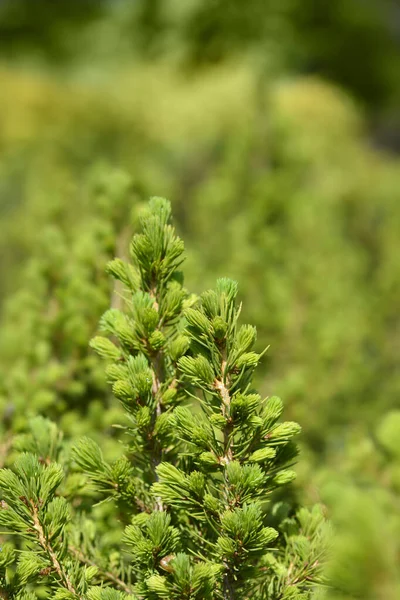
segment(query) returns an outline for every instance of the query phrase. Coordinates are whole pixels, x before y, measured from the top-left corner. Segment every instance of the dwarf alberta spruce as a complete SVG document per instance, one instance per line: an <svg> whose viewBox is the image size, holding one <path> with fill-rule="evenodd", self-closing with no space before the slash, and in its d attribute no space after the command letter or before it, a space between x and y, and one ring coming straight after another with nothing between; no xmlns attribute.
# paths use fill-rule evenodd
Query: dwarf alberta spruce
<svg viewBox="0 0 400 600"><path fill-rule="evenodd" d="M122 306L108 310L101 319L101 329L108 337L94 337L90 346L107 361L106 376L126 412L125 453L112 464L106 461L98 444L85 437L71 451L54 425L40 416L33 420L30 431L17 444L20 453L13 468L0 470L1 507L0 524L10 534L0 553L0 598L31 600L39 598L103 600L154 599L309 599L319 576L325 524L319 508L296 513L273 492L295 478L290 466L298 453L292 439L301 430L296 423L279 421L283 405L276 396L263 400L253 387L252 377L261 356L253 350L257 332L251 325L239 325L240 306L237 302L237 283L228 279L219 279L215 290L208 290L198 298L184 290L181 271L184 247L170 223L170 204L162 198L153 198L141 220L142 232L134 236L130 248L132 264L116 258L106 268L117 281L112 304Z"/></svg>

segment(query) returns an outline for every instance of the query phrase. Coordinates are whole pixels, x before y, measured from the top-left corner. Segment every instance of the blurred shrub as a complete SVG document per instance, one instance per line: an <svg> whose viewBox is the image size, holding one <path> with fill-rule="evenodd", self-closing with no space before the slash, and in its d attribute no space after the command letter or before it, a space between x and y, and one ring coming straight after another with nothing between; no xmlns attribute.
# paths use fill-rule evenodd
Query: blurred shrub
<svg viewBox="0 0 400 600"><path fill-rule="evenodd" d="M172 199L179 229L186 235L188 251L187 283L199 291L223 274L240 280L246 319L257 324L260 349L271 343L260 383L265 394L278 393L286 400L286 416L301 421L309 457L308 485L319 485L336 522L338 534L333 553L331 599L365 598L394 600L398 594L398 524L399 470L396 449L400 376L397 363L400 321L397 307L399 294L398 232L400 228L398 160L372 149L365 139L364 120L359 108L344 94L314 78L263 82L242 65L220 67L191 79L163 64L116 69L112 80L39 77L3 68L0 74L2 94L0 100L0 283L7 300L3 306L0 343L0 408L2 416L1 462L7 459L12 432L24 430L28 416L39 412L60 421L67 436L107 431L110 442L105 454L117 454L116 432L109 427L122 419L109 397L99 365L87 346L112 292L103 271L106 261L115 254L121 255L137 206L151 194L164 194Z"/></svg>
<svg viewBox="0 0 400 600"><path fill-rule="evenodd" d="M0 4L0 45L3 55L14 57L21 53L45 53L54 60L66 59L70 53L70 45L67 41L77 27L81 28L104 13L104 0L81 0L77 2L67 2L63 0L56 2L49 2L45 0L20 0L3 0Z"/></svg>
<svg viewBox="0 0 400 600"><path fill-rule="evenodd" d="M130 0L83 0L79 2L36 0L34 4L29 0L3 0L0 4L0 49L2 56L10 60L39 61L64 65L110 61L117 64L135 57L176 59L191 70L244 56L291 73L315 73L344 87L375 112L389 109L396 112L400 96L400 88L397 74L400 49L400 41L397 24L399 17L396 0L337 0L333 2L317 0L237 0Z"/></svg>
<svg viewBox="0 0 400 600"><path fill-rule="evenodd" d="M361 124L353 107L331 89L312 81L280 85L272 92L268 108L256 117L252 128L233 132L225 144L221 163L213 167L195 192L186 220L198 259L202 259L205 268L198 278L210 279L226 267L230 276L246 282L242 292L251 308L251 319L257 323L262 342L272 344L267 365L266 394L276 390L290 402L291 415L303 424L309 442L322 458L321 452L326 445L340 446L344 439L335 426L343 427L355 419L371 424L376 417L376 406L383 408L396 405L399 387L396 353L399 326L395 298L398 293L399 271L395 260L399 222L397 195L398 164L368 149L363 141ZM222 265L223 248L229 250L230 264Z"/></svg>
<svg viewBox="0 0 400 600"><path fill-rule="evenodd" d="M112 290L104 274L104 264L116 254L124 256L130 236L130 213L134 196L129 177L122 172L106 170L100 166L91 169L85 181L71 189L68 196L42 196L43 212L47 206L47 222L37 222L36 240L31 240L31 257L20 275L22 284L17 292L11 296L5 307L5 316L0 347L0 368L1 372L0 397L4 443L0 451L0 462L4 461L14 433L24 429L28 419L39 413L60 421L66 434L75 436L89 431L100 434L104 429L112 436L110 427L119 417L106 391L103 371L96 357L88 352L88 341L97 329L99 316L108 305Z"/></svg>
<svg viewBox="0 0 400 600"><path fill-rule="evenodd" d="M400 223L398 159L372 148L365 134L368 111L393 114L391 137L399 99L397 9L393 0L318 2L314 0L225 1L187 0L56 3L3 0L0 4L0 51L3 59L21 68L0 67L0 302L2 311L0 345L0 464L8 460L13 433L25 430L27 417L39 413L60 421L67 437L106 430L110 442L105 454L118 455L117 432L110 426L123 418L108 395L101 369L87 345L112 294L103 266L113 254L122 254L139 203L154 193L172 198L178 226L188 243L187 282L199 291L223 274L240 280L246 320L257 324L259 350L271 343L259 383L265 394L278 393L286 400L286 417L301 421L309 462L301 475L305 491L315 496L317 486L332 515L337 532L329 575L333 586L325 593L328 600L394 600L400 596L398 405L400 374L398 366L400 322L398 307L400 272L398 257ZM54 74L23 69L31 63L64 66ZM346 93L305 73L315 73L340 85L360 101L361 109Z"/></svg>
<svg viewBox="0 0 400 600"><path fill-rule="evenodd" d="M399 267L396 254L400 215L397 198L399 177L398 162L369 148L363 138L363 124L355 105L332 88L312 79L276 83L262 91L247 70L225 68L188 81L165 67L116 73L112 90L99 84L57 83L3 74L3 101L8 119L3 128L0 168L4 173L0 203L9 210L3 226L3 281L15 258L32 252L32 243L43 223L57 224L76 235L76 218L82 230L96 217L116 234L118 228L105 214L99 216L95 201L87 200L86 217L74 187L84 181L89 162L97 159L127 167L138 199L161 193L173 199L179 227L189 241L189 285L199 288L224 273L243 282L241 292L247 307L247 318L258 325L260 347L272 343L266 365L265 393L277 392L288 399L290 415L303 424L308 443L317 452L340 447L344 442L343 428L356 419L368 425L376 419L376 411L395 406L400 385L396 359L399 318L395 300L399 292ZM123 204L119 223L127 208ZM60 206L61 218L53 206Z"/></svg>
<svg viewBox="0 0 400 600"><path fill-rule="evenodd" d="M400 467L398 441L400 433L400 412L396 410L385 415L378 423L371 434L367 436L354 432L349 439L347 449L336 456L329 469L322 469L317 477L324 499L331 506L331 515L335 523L336 535L333 542L331 563L327 575L331 583L331 588L327 590L325 597L330 600L350 600L354 598L362 598L368 600L394 600L400 596L400 567L398 558L400 551Z"/></svg>

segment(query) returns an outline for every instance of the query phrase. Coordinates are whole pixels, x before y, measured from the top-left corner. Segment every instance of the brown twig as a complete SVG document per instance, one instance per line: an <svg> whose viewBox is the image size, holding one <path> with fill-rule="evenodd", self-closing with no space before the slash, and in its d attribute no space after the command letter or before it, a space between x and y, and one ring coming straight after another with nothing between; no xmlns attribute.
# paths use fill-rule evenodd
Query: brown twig
<svg viewBox="0 0 400 600"><path fill-rule="evenodd" d="M233 451L231 442L231 438L233 427L230 415L230 410L231 398L229 390L229 380L225 377L225 373L227 364L226 355L223 351L223 358L221 364L221 375L220 379L215 380L214 385L215 389L219 392L222 403L221 408L223 416L226 418L226 424L223 430L223 437L224 455L220 460L227 466L233 459ZM235 596L235 587L229 567L227 567L227 570L224 576L223 583L223 596L224 600L234 600ZM228 490L226 490L226 499L228 503Z"/></svg>
<svg viewBox="0 0 400 600"><path fill-rule="evenodd" d="M153 378L152 393L156 401L155 419L161 415L162 411L162 405L160 392L164 374L163 367L163 363L160 351L157 351L151 361L153 373ZM157 290L155 285L153 285L150 291L150 295L153 301L153 307L158 313L159 309L159 304L157 300ZM156 448L158 456L155 454L152 461L154 470L155 479L158 480L156 469L161 461L161 452ZM158 511L163 511L164 507L161 498L157 497L156 500L156 507ZM159 324L160 326L160 319Z"/></svg>
<svg viewBox="0 0 400 600"><path fill-rule="evenodd" d="M221 379L214 382L214 386L220 394L222 402L222 414L227 420L226 424L223 431L224 456L222 457L221 462L227 464L233 460L233 453L230 441L232 430L232 424L230 416L230 407L231 399L229 391L229 386L224 381L224 374L226 367L226 359L224 358L221 365Z"/></svg>
<svg viewBox="0 0 400 600"><path fill-rule="evenodd" d="M89 566L95 566L98 570L98 571L104 578L113 583L121 590L128 594L132 594L132 591L126 583L116 575L110 571L104 570L98 567L95 562L87 557L79 550L73 546L69 546L70 552L82 563Z"/></svg>
<svg viewBox="0 0 400 600"><path fill-rule="evenodd" d="M66 572L60 563L54 550L46 537L44 530L39 518L38 509L35 503L31 500L30 505L32 509L32 515L34 524L33 529L37 532L40 545L49 557L54 569L57 573L64 587L71 593L78 597L80 597L71 582Z"/></svg>

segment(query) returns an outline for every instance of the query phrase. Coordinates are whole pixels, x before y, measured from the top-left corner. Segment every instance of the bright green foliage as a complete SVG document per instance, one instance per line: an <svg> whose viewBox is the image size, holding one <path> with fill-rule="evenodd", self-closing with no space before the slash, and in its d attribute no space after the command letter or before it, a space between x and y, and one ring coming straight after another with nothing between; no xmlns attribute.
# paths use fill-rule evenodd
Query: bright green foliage
<svg viewBox="0 0 400 600"><path fill-rule="evenodd" d="M332 558L327 571L331 586L322 597L328 600L351 600L356 597L371 600L383 597L387 600L397 600L400 592L400 571L398 559L400 548L400 459L398 442L400 433L400 411L396 410L387 414L381 419L372 435L367 436L354 433L346 449L337 459L338 463L335 476L333 471L323 470L319 473L318 481L324 500L333 507L332 514L336 532L332 547ZM345 466L339 472L340 463Z"/></svg>
<svg viewBox="0 0 400 600"><path fill-rule="evenodd" d="M396 449L398 436L395 413L379 424L386 411L399 407L400 377L398 362L400 276L399 161L396 155L381 151L376 142L398 150L398 46L394 0L300 0L153 0L86 2L36 0L34 13L28 9L33 0L2 0L0 10L2 60L0 76L0 463L10 466L20 452L30 452L47 462L61 463L66 475L57 493L71 503L70 545L104 573L92 582L97 589L108 577L136 582L120 546L123 529L141 508L133 497L155 502L148 485L143 485L129 450L124 458L120 425L144 428L150 414L145 409L130 423L131 387L122 382L121 365L108 358L107 375L119 399L113 396L100 360L87 345L106 307L122 310L117 324L120 342L112 335L102 350L116 356L135 339L124 289L141 287L138 270L126 262L132 219L140 201L151 193L173 197L176 225L188 244L185 284L198 294L224 274L240 282L243 320L257 326L257 339L240 360L249 365L270 341L272 346L253 376L261 397L277 394L285 398L285 418L302 423L303 456L295 485L276 489L264 526L283 531L286 512L275 502L308 495L308 503L323 499L337 527L333 561L329 574L336 599L398 600L399 592L398 460L384 440ZM294 551L292 533L286 544L282 535L271 545L282 566L269 593L291 595L286 584L301 575L303 539ZM197 399L176 399L174 388L164 391L163 404L184 409L192 402L191 416L204 424L195 383L188 391ZM184 355L195 358L187 334L167 340L169 357L176 362ZM195 429L196 443L203 446L201 469L215 469L215 453L207 447L210 424L205 432ZM90 487L70 459L70 448L81 435L82 465L94 475ZM244 423L260 396L232 401L231 408L237 422ZM267 445L251 452L252 466L273 461L275 449ZM47 68L40 55L57 60L74 57L67 69ZM166 351L164 332L155 331L149 344L153 351ZM35 595L53 597L45 577L35 584ZM218 317L212 324L216 339L224 339L227 325ZM186 461L181 445L191 452L194 444L177 440L175 461ZM113 294L103 265L114 256L106 271L119 279ZM209 382L210 370L200 357L195 366ZM92 597L114 595L111 587L87 592ZM278 483L292 479L291 467L278 474ZM64 439L54 423L30 417L39 414L52 418L64 432ZM194 427L178 410L181 427ZM223 418L213 416L212 428L223 427ZM128 170L129 176L109 168L113 164ZM376 114L373 123L364 120L370 110ZM362 107L356 105L348 93L361 99ZM251 340L251 327L241 335ZM148 452L139 439L139 452ZM16 550L26 550L18 540Z"/></svg>
<svg viewBox="0 0 400 600"><path fill-rule="evenodd" d="M111 172L106 177L94 168L76 193L81 196L79 219L60 199L48 208L52 222L45 226L34 246L34 254L21 275L24 285L11 297L6 309L6 318L2 329L0 399L2 410L1 428L4 432L4 444L0 448L0 465L5 461L12 433L24 429L27 419L39 413L61 421L65 433L77 435L89 430L108 428L118 416L104 384L102 367L99 360L88 352L88 340L96 329L99 315L108 305L112 291L103 273L104 263L112 257L116 248L123 250L129 239L129 222L123 227L131 197L129 176L117 171Z"/></svg>
<svg viewBox="0 0 400 600"><path fill-rule="evenodd" d="M240 282L245 319L257 326L260 347L274 340L272 351L268 354L268 380L255 373L263 394L277 393L287 399L288 418L301 422L305 440L319 458L336 450L337 439L344 440L346 427L361 420L371 427L381 411L397 405L400 386L397 364L398 295L400 278L397 245L400 224L397 194L400 171L398 161L371 147L365 135L363 121L350 99L326 84L310 78L283 82L270 81L264 90L257 86L257 77L239 65L185 80L157 65L114 73L110 85L94 90L81 82L61 83L50 78L35 79L24 73L1 72L0 146L5 149L0 158L0 204L5 206L15 197L23 203L20 212L15 208L14 219L1 218L0 255L1 281L13 277L16 257L29 255L31 277L19 277L21 292L7 300L0 340L1 386L12 387L12 403L21 398L20 390L9 382L15 367L37 343L30 332L22 334L25 319L42 321L53 294L69 305L49 333L51 349L60 335L58 328L82 315L71 339L71 356L78 339L81 359L88 361L86 340L108 303L108 285L103 272L102 243L90 252L89 265L98 265L83 296L72 286L50 286L43 272L38 285L35 272L56 258L56 245L50 241L39 253L38 240L45 244L49 224L71 242L71 257L64 248L60 263L71 273L83 271L76 248L90 238L94 220L110 232L109 256L125 254L114 250L130 220L128 204L117 200L115 213L74 182L85 180L86 163L97 157L128 167L138 199L155 190L175 198L176 221L190 245L185 281L198 293L224 274ZM29 405L34 413L56 403L61 408L75 404L71 394L55 399L45 380L45 395L28 389ZM104 399L97 376L93 393L103 403ZM103 288L102 302L87 299ZM64 416L70 430L76 415ZM116 93L111 97L106 93L109 87Z"/></svg>
<svg viewBox="0 0 400 600"><path fill-rule="evenodd" d="M99 327L109 337L95 336L90 345L107 361L106 376L126 415L126 453L110 463L97 443L86 436L70 451L53 424L39 417L31 423L31 431L17 440L16 451L22 450L12 468L0 470L1 507L0 522L17 543L5 546L0 558L0 583L7 597L18 599L52 597L59 600L210 599L309 599L318 581L326 544L326 525L320 511L302 509L296 514L290 503L275 498L274 491L295 478L291 466L298 452L292 438L300 432L298 424L279 421L283 405L276 396L263 400L255 390L251 379L261 356L252 349L257 334L252 326L239 325L240 306L237 302L238 284L228 279L219 279L215 290L208 290L199 297L189 295L182 284L183 244L170 223L170 204L162 198L153 198L141 218L141 233L134 236L130 246L131 264L114 258L107 268L118 281L119 308L112 308L103 315ZM93 506L94 500L112 500Z"/></svg>
<svg viewBox="0 0 400 600"><path fill-rule="evenodd" d="M113 255L124 257L128 246L131 206L152 191L173 196L177 226L188 242L189 254L185 270L187 285L196 292L212 286L223 273L239 281L244 320L257 326L256 354L272 341L272 348L264 357L266 368L254 372L261 396L277 394L285 398L286 418L302 423L302 441L310 459L300 461L307 474L296 491L310 491L312 503L321 496L332 507L345 493L330 496L316 491L322 469L329 481L348 469L358 442L364 448L366 430L374 430L382 414L398 405L400 386L398 363L399 293L399 161L371 146L357 107L339 91L312 78L289 81L269 81L265 91L255 87L256 79L235 63L234 69L219 69L184 80L157 64L112 72L112 82L92 89L85 77L73 83L46 75L39 78L22 71L1 70L0 185L1 222L0 285L18 278L19 291L6 300L1 322L0 351L2 436L0 444L1 462L12 463L9 447L13 432L25 429L28 413L48 415L59 422L66 437L88 435L100 443L105 463L123 471L126 463L113 463L122 453L114 423L124 423L123 413L107 389L101 362L87 345L103 310L120 307L121 290L133 273L117 260L109 266L109 273L122 273L113 295L103 266ZM373 548L372 556L385 557L387 588L398 579L397 539L388 525L388 535L374 534L373 544L364 543L349 517L348 534L354 541L354 564L363 560L365 548ZM135 194L130 198L128 176L100 172L101 186L87 181L86 165L99 157L124 165L132 176ZM96 519L101 518L100 537L104 550L113 546L121 535L108 502L96 508ZM381 503L372 495L373 515L366 522L391 522L398 513L398 492L389 493L394 502ZM380 568L372 560L363 571L373 582L365 585L379 598ZM169 343L170 358L177 359L188 351L186 335ZM363 479L371 464L366 458L351 474L364 495ZM386 496L389 480L374 471L377 485ZM114 490L112 478L106 474L98 484ZM95 492L85 488L85 508L94 500ZM28 265L21 274L15 264L24 256ZM120 185L128 194L109 202ZM103 238L94 234L93 224L110 233ZM66 240L60 258L54 237ZM218 335L225 335L223 322L212 324ZM348 441L359 428L359 442ZM63 275L61 281L53 281L57 270ZM56 314L50 309L59 303L61 311ZM155 345L164 342L156 333ZM88 255L81 248L91 246Z"/></svg>

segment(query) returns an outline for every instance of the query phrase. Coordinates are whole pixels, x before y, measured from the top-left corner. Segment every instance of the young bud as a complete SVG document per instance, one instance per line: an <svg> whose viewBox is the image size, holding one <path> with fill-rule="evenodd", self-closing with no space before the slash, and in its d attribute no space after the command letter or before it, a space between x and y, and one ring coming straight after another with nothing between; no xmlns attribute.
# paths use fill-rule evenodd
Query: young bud
<svg viewBox="0 0 400 600"><path fill-rule="evenodd" d="M147 268L149 256L153 255L151 244L147 237L143 234L136 234L133 238L130 245L130 253L133 260L135 264L140 266L143 270L146 266Z"/></svg>
<svg viewBox="0 0 400 600"><path fill-rule="evenodd" d="M220 507L219 502L217 498L208 493L204 495L203 501L205 509L209 511L209 512L216 513L219 511Z"/></svg>
<svg viewBox="0 0 400 600"><path fill-rule="evenodd" d="M226 425L227 421L225 417L224 417L220 414L212 414L210 418L210 423L216 427L220 429L223 429Z"/></svg>
<svg viewBox="0 0 400 600"><path fill-rule="evenodd" d="M173 271L177 268L178 260L184 251L184 242L179 238L175 238L173 242L170 245L166 254L165 258L163 262L163 272L166 274L172 270Z"/></svg>
<svg viewBox="0 0 400 600"><path fill-rule="evenodd" d="M222 557L229 557L229 558L233 557L236 550L236 546L234 540L228 537L220 536L217 540L216 545L218 550Z"/></svg>
<svg viewBox="0 0 400 600"><path fill-rule="evenodd" d="M132 381L134 385L137 390L140 397L144 397L151 391L153 383L152 374L150 370L146 369L147 371L136 374Z"/></svg>
<svg viewBox="0 0 400 600"><path fill-rule="evenodd" d="M253 345L256 339L256 328L252 326L248 325L243 325L239 330L236 337L235 344L238 353L241 354L247 352Z"/></svg>
<svg viewBox="0 0 400 600"><path fill-rule="evenodd" d="M97 575L99 570L97 566L86 566L85 569L85 579L86 581L90 581Z"/></svg>
<svg viewBox="0 0 400 600"><path fill-rule="evenodd" d="M212 431L208 428L203 425L201 426L197 426L193 427L192 434L192 442L199 448L203 447L208 448L211 441L212 435Z"/></svg>
<svg viewBox="0 0 400 600"><path fill-rule="evenodd" d="M259 359L259 354L253 352L249 352L241 355L236 362L235 366L239 369L246 368L253 368L257 366Z"/></svg>
<svg viewBox="0 0 400 600"><path fill-rule="evenodd" d="M169 434L172 430L174 426L174 420L173 416L170 412L166 412L159 415L156 419L156 424L155 422L154 432L159 436L165 436Z"/></svg>
<svg viewBox="0 0 400 600"><path fill-rule="evenodd" d="M121 322L117 323L115 328L115 332L122 344L129 347L133 347L133 348L137 346L137 340L136 336L134 332L133 326L129 325L128 321L126 319L125 322Z"/></svg>
<svg viewBox="0 0 400 600"><path fill-rule="evenodd" d="M153 308L147 308L143 311L142 320L142 324L147 334L151 334L156 328L158 324L159 319L159 315L157 311Z"/></svg>
<svg viewBox="0 0 400 600"><path fill-rule="evenodd" d="M166 339L164 335L161 331L157 330L151 334L151 335L149 339L149 343L152 349L153 350L157 351L161 349L164 345L166 341Z"/></svg>
<svg viewBox="0 0 400 600"><path fill-rule="evenodd" d="M198 496L202 496L205 486L205 478L203 474L197 471L194 471L190 474L189 479L189 486L191 490L192 491Z"/></svg>
<svg viewBox="0 0 400 600"><path fill-rule="evenodd" d="M162 401L164 405L168 405L174 401L177 395L177 393L176 389L172 388L168 388L162 395Z"/></svg>
<svg viewBox="0 0 400 600"><path fill-rule="evenodd" d="M248 423L252 425L254 427L261 427L263 423L263 419L262 418L258 416L253 415L248 418Z"/></svg>
<svg viewBox="0 0 400 600"><path fill-rule="evenodd" d="M210 319L218 316L219 308L219 300L217 295L214 290L206 290L201 296L201 301L202 307L207 315Z"/></svg>
<svg viewBox="0 0 400 600"><path fill-rule="evenodd" d="M261 462L274 458L276 454L276 452L274 448L267 447L254 451L249 458L249 461L256 462Z"/></svg>
<svg viewBox="0 0 400 600"><path fill-rule="evenodd" d="M135 391L128 380L117 380L112 387L114 395L118 398L125 401L134 398L136 395Z"/></svg>
<svg viewBox="0 0 400 600"><path fill-rule="evenodd" d="M169 346L169 354L172 360L176 361L188 350L190 343L189 338L184 335L179 335L176 339L171 342Z"/></svg>
<svg viewBox="0 0 400 600"><path fill-rule="evenodd" d="M231 305L234 301L237 295L238 291L238 286L237 282L228 278L221 278L217 280L217 294L226 298L228 305Z"/></svg>
<svg viewBox="0 0 400 600"><path fill-rule="evenodd" d="M107 263L106 268L106 272L126 284L126 271L125 269L126 263L119 258L115 258Z"/></svg>
<svg viewBox="0 0 400 600"><path fill-rule="evenodd" d="M107 264L106 268L106 272L111 275L116 279L120 281L132 290L138 289L139 281L139 277L137 273L130 264L126 263L119 258L115 258Z"/></svg>
<svg viewBox="0 0 400 600"><path fill-rule="evenodd" d="M200 462L206 465L214 465L218 464L218 459L214 453L212 452L204 452L199 455L199 458Z"/></svg>
<svg viewBox="0 0 400 600"><path fill-rule="evenodd" d="M179 361L179 366L182 372L186 375L193 378L198 379L204 382L209 384L213 382L215 377L214 373L210 364L205 357L200 355L195 358L184 356Z"/></svg>
<svg viewBox="0 0 400 600"><path fill-rule="evenodd" d="M261 534L260 536L262 541L260 542L265 546L267 546L277 539L278 535L278 531L271 527L265 527L261 530Z"/></svg>
<svg viewBox="0 0 400 600"><path fill-rule="evenodd" d="M198 332L208 335L211 329L211 323L203 313L198 310L189 308L185 312L185 317L189 326L194 329Z"/></svg>
<svg viewBox="0 0 400 600"><path fill-rule="evenodd" d="M275 440L287 440L300 433L301 429L300 425L295 422L285 422L278 425L268 433L268 439Z"/></svg>
<svg viewBox="0 0 400 600"><path fill-rule="evenodd" d="M294 471L290 470L284 470L276 475L273 479L274 484L277 485L283 485L287 484L291 482L296 478L296 474Z"/></svg>
<svg viewBox="0 0 400 600"><path fill-rule="evenodd" d="M152 575L146 579L146 587L159 598L169 598L169 590L166 578L161 576L162 575ZM164 568L161 562L159 567Z"/></svg>
<svg viewBox="0 0 400 600"><path fill-rule="evenodd" d="M264 411L263 415L265 420L269 420L273 421L277 419L281 416L283 409L283 404L280 398L276 396L272 396L267 400Z"/></svg>
<svg viewBox="0 0 400 600"><path fill-rule="evenodd" d="M216 316L212 321L212 323L214 331L215 339L220 340L224 338L226 334L227 330L227 324L222 317L218 316Z"/></svg>
<svg viewBox="0 0 400 600"><path fill-rule="evenodd" d="M164 319L168 320L173 318L178 315L182 308L182 304L184 299L186 295L186 291L182 289L182 286L178 282L174 281L169 284L167 291L161 300L160 311L164 318Z"/></svg>
<svg viewBox="0 0 400 600"><path fill-rule="evenodd" d="M138 428L142 430L147 428L150 425L151 421L151 414L150 410L148 406L143 406L145 407L140 407L136 414L136 423Z"/></svg>
<svg viewBox="0 0 400 600"><path fill-rule="evenodd" d="M121 357L121 353L119 349L108 339L100 336L97 336L90 341L90 347L94 349L101 357L108 359L115 360L119 360Z"/></svg>
<svg viewBox="0 0 400 600"><path fill-rule="evenodd" d="M109 382L114 382L118 380L124 379L127 377L128 373L127 368L123 365L113 363L113 364L108 365L106 369L106 375Z"/></svg>

